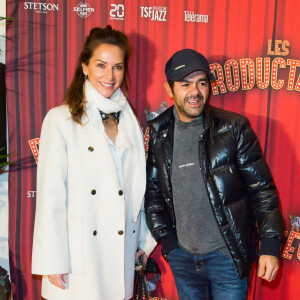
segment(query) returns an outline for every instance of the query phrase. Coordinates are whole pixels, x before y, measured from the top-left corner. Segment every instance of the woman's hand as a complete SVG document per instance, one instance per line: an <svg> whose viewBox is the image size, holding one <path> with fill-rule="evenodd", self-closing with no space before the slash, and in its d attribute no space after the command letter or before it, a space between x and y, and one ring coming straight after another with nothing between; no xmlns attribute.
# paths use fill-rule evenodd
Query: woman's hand
<svg viewBox="0 0 300 300"><path fill-rule="evenodd" d="M136 259L141 256L143 257L144 267L146 267L147 263L148 257L144 251L144 250L141 249L137 251L135 255L135 259ZM136 272L137 270L138 272L139 268L137 265L135 268Z"/></svg>
<svg viewBox="0 0 300 300"><path fill-rule="evenodd" d="M53 275L48 275L48 280L49 278L50 283L62 289L65 289L65 285L62 283L67 283L67 275L65 274L57 274Z"/></svg>

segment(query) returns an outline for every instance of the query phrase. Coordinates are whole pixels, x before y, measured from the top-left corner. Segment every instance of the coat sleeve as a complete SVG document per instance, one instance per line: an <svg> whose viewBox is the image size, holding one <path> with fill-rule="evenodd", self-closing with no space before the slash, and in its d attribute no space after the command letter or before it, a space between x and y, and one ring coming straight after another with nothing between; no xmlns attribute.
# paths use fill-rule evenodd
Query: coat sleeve
<svg viewBox="0 0 300 300"><path fill-rule="evenodd" d="M149 256L156 246L156 244L157 244L150 231L146 223L145 213L142 209L141 214L141 228L140 233L139 248L143 250L147 254L148 258Z"/></svg>
<svg viewBox="0 0 300 300"><path fill-rule="evenodd" d="M262 153L260 145L257 137L250 125L248 119L243 118L239 127L236 133L237 147L237 163L252 200L252 206L258 227L259 237L261 244L259 252L260 255L265 254L272 255L280 257L280 247L283 237L283 220L282 215L279 209L279 201L278 192L268 165Z"/></svg>
<svg viewBox="0 0 300 300"><path fill-rule="evenodd" d="M39 150L37 177L37 198L34 230L32 260L32 273L45 275L56 274L64 274L69 272L69 258L67 220L67 190L66 186L67 174L67 149L65 129L65 125L66 119L61 110L53 109L45 117L42 127Z"/></svg>

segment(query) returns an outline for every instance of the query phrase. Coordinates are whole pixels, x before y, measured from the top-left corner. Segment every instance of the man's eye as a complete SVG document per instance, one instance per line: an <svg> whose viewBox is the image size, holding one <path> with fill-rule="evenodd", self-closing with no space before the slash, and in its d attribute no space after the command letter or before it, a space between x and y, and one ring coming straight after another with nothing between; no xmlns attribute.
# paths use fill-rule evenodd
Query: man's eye
<svg viewBox="0 0 300 300"><path fill-rule="evenodd" d="M187 83L183 83L182 86L184 87L188 87L190 85Z"/></svg>

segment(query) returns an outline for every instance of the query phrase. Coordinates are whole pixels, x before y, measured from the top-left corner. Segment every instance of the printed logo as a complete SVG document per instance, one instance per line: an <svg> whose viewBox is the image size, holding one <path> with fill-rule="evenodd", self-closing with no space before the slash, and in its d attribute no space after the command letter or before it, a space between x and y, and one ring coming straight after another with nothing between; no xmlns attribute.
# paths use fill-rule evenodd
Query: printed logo
<svg viewBox="0 0 300 300"><path fill-rule="evenodd" d="M208 23L208 15L198 14L194 13L196 12L188 11L184 11L184 21L187 22L193 22L204 23Z"/></svg>
<svg viewBox="0 0 300 300"><path fill-rule="evenodd" d="M85 3L81 2L77 4L77 6L73 8L73 11L75 11L79 17L83 18L87 18L88 17L94 12L94 8L92 8L86 1Z"/></svg>
<svg viewBox="0 0 300 300"><path fill-rule="evenodd" d="M186 66L187 65L181 65L176 67L175 66L175 70L181 69L182 68Z"/></svg>
<svg viewBox="0 0 300 300"><path fill-rule="evenodd" d="M59 11L59 4L55 3L49 3L31 2L24 2L24 9L27 10L32 10L36 12L37 13L46 13L49 11Z"/></svg>
<svg viewBox="0 0 300 300"><path fill-rule="evenodd" d="M125 8L123 4L111 4L111 8L112 7L110 11L110 19L117 20L124 20L125 12Z"/></svg>
<svg viewBox="0 0 300 300"><path fill-rule="evenodd" d="M144 18L148 18L152 21L164 21L165 23L166 19L167 7L157 6L147 7L143 7L142 5L141 10L141 17Z"/></svg>
<svg viewBox="0 0 300 300"><path fill-rule="evenodd" d="M196 164L193 162L191 163L190 163L179 165L178 169L179 167L179 169L188 167L193 166Z"/></svg>

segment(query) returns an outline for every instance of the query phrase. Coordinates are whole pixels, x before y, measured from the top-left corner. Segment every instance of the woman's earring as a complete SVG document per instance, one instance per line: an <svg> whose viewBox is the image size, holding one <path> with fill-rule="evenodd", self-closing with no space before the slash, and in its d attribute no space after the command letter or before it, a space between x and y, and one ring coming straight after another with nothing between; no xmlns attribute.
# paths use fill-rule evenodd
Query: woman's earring
<svg viewBox="0 0 300 300"><path fill-rule="evenodd" d="M88 79L88 75L84 75L85 79Z"/></svg>

